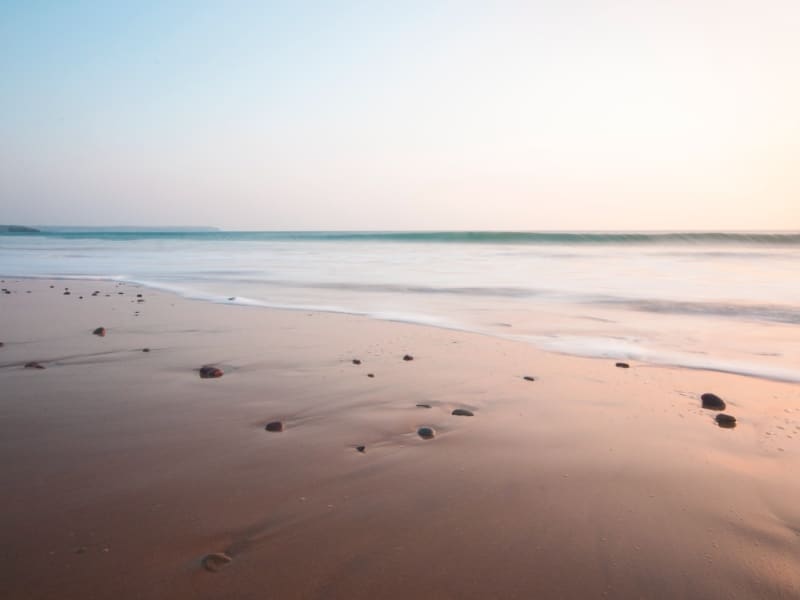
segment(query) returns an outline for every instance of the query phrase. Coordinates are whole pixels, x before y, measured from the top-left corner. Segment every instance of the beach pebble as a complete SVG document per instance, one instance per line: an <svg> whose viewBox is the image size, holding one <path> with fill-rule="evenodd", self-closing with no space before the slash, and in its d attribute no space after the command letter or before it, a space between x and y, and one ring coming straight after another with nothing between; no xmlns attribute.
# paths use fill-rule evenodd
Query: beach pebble
<svg viewBox="0 0 800 600"><path fill-rule="evenodd" d="M618 362L614 365L619 368L624 368L626 369L630 367L631 366L627 363L623 362Z"/></svg>
<svg viewBox="0 0 800 600"><path fill-rule="evenodd" d="M142 352L147 353L151 352L149 348L144 348L143 347Z"/></svg>
<svg viewBox="0 0 800 600"><path fill-rule="evenodd" d="M432 427L424 426L417 429L417 434L423 439L430 439L434 438L436 434L435 430Z"/></svg>
<svg viewBox="0 0 800 600"><path fill-rule="evenodd" d="M356 446L356 450L361 453L365 453L366 447L363 445L358 445L360 446Z"/></svg>
<svg viewBox="0 0 800 600"><path fill-rule="evenodd" d="M137 294L136 296L137 298L141 298L143 297L142 294Z"/></svg>
<svg viewBox="0 0 800 600"><path fill-rule="evenodd" d="M535 381L535 378L532 376L524 376L523 379L527 381L531 381L531 382Z"/></svg>
<svg viewBox="0 0 800 600"><path fill-rule="evenodd" d="M713 410L725 410L726 404L720 397L712 393L705 393L701 395L702 406L703 408Z"/></svg>
<svg viewBox="0 0 800 600"><path fill-rule="evenodd" d="M366 377L373 378L376 376L372 373L368 373Z"/></svg>
<svg viewBox="0 0 800 600"><path fill-rule="evenodd" d="M2 342L0 342L0 347L3 347L4 345L4 343Z"/></svg>
<svg viewBox="0 0 800 600"><path fill-rule="evenodd" d="M280 421L269 422L265 427L265 430L271 432L280 432L284 431L284 424Z"/></svg>
<svg viewBox="0 0 800 600"><path fill-rule="evenodd" d="M98 336L103 337L106 335L106 329L103 327L98 327L92 332L93 334Z"/></svg>
<svg viewBox="0 0 800 600"><path fill-rule="evenodd" d="M62 295L70 295L72 294L68 291L66 291L62 293L64 294Z"/></svg>
<svg viewBox="0 0 800 600"><path fill-rule="evenodd" d="M217 378L221 377L225 373L222 369L208 365L205 365L199 369L199 373L201 378Z"/></svg>
<svg viewBox="0 0 800 600"><path fill-rule="evenodd" d="M355 365L361 365L361 360L357 359L353 359L352 362Z"/></svg>
<svg viewBox="0 0 800 600"><path fill-rule="evenodd" d="M422 403L418 403L420 404L416 404L416 407L429 409L432 408L431 405Z"/></svg>
<svg viewBox="0 0 800 600"><path fill-rule="evenodd" d="M726 428L732 428L736 427L736 418L731 415L726 414L718 414L715 419L719 427Z"/></svg>
<svg viewBox="0 0 800 600"><path fill-rule="evenodd" d="M233 561L226 553L212 553L203 557L201 563L204 569L213 572L217 572L226 567Z"/></svg>
<svg viewBox="0 0 800 600"><path fill-rule="evenodd" d="M474 413L468 409L458 408L459 409L454 409L451 414L455 416L474 416Z"/></svg>
<svg viewBox="0 0 800 600"><path fill-rule="evenodd" d="M24 368L29 369L45 369L45 367L39 363L37 362L29 362L24 365Z"/></svg>
<svg viewBox="0 0 800 600"><path fill-rule="evenodd" d="M414 360L414 357L411 355L407 354L403 356L403 360L406 361L410 361Z"/></svg>

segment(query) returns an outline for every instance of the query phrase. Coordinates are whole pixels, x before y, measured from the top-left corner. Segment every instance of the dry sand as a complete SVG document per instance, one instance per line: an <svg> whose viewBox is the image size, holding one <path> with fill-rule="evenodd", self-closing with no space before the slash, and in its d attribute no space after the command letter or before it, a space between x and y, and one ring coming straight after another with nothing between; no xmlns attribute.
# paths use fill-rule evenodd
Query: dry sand
<svg viewBox="0 0 800 600"><path fill-rule="evenodd" d="M129 285L83 281L4 280L11 293L0 295L0 522L3 537L0 588L7 599L434 598L800 598L800 385L632 363L630 369L615 368L614 362L547 354L527 345L475 335L341 315L270 310L195 302ZM698 398L704 391L719 394L739 421L735 429L720 429ZM233 558L216 573L202 568L201 559L217 551ZM224 369L221 379L201 379L197 370L206 363ZM436 438L424 441L415 433L421 425L435 428ZM283 432L265 432L266 423L281 420ZM473 417L450 415L455 408L471 409ZM29 360L42 363L44 370L22 368ZM105 338L91 334L100 325L108 329Z"/></svg>

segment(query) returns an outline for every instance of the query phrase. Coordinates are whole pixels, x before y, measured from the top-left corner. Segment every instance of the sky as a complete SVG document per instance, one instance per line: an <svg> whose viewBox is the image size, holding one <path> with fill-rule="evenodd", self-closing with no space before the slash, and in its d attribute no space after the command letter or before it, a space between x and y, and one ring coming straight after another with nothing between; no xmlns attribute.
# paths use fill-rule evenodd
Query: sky
<svg viewBox="0 0 800 600"><path fill-rule="evenodd" d="M0 223L68 225L211 225L230 229L741 230L800 229L800 3L795 0L638 0L326 2L206 1L119 2L0 0Z"/></svg>

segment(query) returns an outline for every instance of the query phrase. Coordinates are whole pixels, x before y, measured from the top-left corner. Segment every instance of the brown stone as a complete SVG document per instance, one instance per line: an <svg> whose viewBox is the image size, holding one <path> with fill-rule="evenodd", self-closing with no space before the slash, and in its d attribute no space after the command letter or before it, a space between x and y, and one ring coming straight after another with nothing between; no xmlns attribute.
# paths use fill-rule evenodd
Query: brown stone
<svg viewBox="0 0 800 600"><path fill-rule="evenodd" d="M623 362L618 362L614 365L617 367L626 369L630 367L631 366L627 363Z"/></svg>
<svg viewBox="0 0 800 600"><path fill-rule="evenodd" d="M269 422L265 427L265 430L271 432L280 432L284 431L284 424L280 421Z"/></svg>
<svg viewBox="0 0 800 600"><path fill-rule="evenodd" d="M468 409L458 408L459 409L454 409L451 414L455 416L474 416L474 413Z"/></svg>
<svg viewBox="0 0 800 600"><path fill-rule="evenodd" d="M97 327L93 332L93 334L98 336L101 337L105 337L106 333L106 329L103 327Z"/></svg>
<svg viewBox="0 0 800 600"><path fill-rule="evenodd" d="M403 360L406 361L410 361L414 360L414 357L411 355L407 354L403 356Z"/></svg>
<svg viewBox="0 0 800 600"><path fill-rule="evenodd" d="M719 427L726 428L732 428L736 427L737 421L734 416L722 413L724 414L718 414L715 419Z"/></svg>
<svg viewBox="0 0 800 600"><path fill-rule="evenodd" d="M29 362L24 365L24 368L29 369L45 369L45 367L39 363L37 362Z"/></svg>
<svg viewBox="0 0 800 600"><path fill-rule="evenodd" d="M199 369L200 377L203 378L218 378L223 376L224 372L222 369L213 366L205 365Z"/></svg>
<svg viewBox="0 0 800 600"><path fill-rule="evenodd" d="M224 553L212 553L203 557L201 563L204 569L211 572L217 572L226 567L232 562L232 558Z"/></svg>
<svg viewBox="0 0 800 600"><path fill-rule="evenodd" d="M702 407L706 409L713 410L721 411L726 409L726 403L718 396L712 393L705 393L701 395Z"/></svg>

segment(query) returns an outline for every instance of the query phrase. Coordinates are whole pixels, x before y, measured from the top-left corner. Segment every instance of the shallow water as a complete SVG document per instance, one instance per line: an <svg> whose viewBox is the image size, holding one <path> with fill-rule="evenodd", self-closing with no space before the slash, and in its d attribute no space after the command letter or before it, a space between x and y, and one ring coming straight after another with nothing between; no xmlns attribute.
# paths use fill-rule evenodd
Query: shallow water
<svg viewBox="0 0 800 600"><path fill-rule="evenodd" d="M471 331L528 342L557 352L628 359L734 372L800 382L800 280L800 233L712 233L708 234L435 232L419 233L112 232L52 233L0 235L0 274L9 277L96 277L136 282L204 300L309 310L345 312Z"/></svg>

